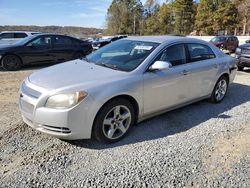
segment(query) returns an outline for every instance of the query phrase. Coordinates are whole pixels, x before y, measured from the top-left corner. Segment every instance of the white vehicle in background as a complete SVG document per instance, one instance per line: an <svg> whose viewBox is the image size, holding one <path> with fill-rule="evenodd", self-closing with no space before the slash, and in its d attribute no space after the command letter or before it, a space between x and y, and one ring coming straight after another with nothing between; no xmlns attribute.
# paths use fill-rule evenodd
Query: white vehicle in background
<svg viewBox="0 0 250 188"><path fill-rule="evenodd" d="M8 44L7 45L16 43L17 41L21 39L32 35L39 34L39 32L27 31L4 31L0 33L0 45L4 44Z"/></svg>

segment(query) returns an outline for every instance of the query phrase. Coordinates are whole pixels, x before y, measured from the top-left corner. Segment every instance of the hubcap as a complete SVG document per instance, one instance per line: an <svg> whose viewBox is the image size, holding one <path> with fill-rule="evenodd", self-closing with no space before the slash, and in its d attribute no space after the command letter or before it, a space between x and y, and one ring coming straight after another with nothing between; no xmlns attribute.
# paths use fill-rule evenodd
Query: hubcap
<svg viewBox="0 0 250 188"><path fill-rule="evenodd" d="M226 93L227 89L227 84L226 80L223 79L219 81L216 87L215 93L215 97L217 101L219 101L223 99Z"/></svg>
<svg viewBox="0 0 250 188"><path fill-rule="evenodd" d="M131 121L131 115L130 111L126 106L120 105L111 109L107 114L104 119L103 124L103 132L106 137L110 139L116 139L124 135L127 131L130 125Z"/></svg>
<svg viewBox="0 0 250 188"><path fill-rule="evenodd" d="M10 68L13 68L17 66L18 64L18 59L17 61L16 57L9 56L11 57L6 57L4 61L5 65L6 66Z"/></svg>

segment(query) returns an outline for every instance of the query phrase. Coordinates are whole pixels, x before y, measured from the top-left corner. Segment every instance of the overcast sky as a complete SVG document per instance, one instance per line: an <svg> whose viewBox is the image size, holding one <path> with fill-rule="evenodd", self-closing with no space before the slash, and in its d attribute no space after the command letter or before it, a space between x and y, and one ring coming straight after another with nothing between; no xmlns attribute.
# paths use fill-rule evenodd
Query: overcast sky
<svg viewBox="0 0 250 188"><path fill-rule="evenodd" d="M103 28L105 25L105 18L108 8L112 1L113 0L0 0L0 25L36 25L43 26L48 25L71 26L92 27ZM142 0L143 5L146 0Z"/></svg>

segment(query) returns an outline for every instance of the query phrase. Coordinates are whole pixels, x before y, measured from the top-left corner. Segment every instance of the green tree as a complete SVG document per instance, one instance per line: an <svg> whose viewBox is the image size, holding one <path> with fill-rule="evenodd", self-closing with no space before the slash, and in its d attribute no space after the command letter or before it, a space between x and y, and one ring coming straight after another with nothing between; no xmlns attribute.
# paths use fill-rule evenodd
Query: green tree
<svg viewBox="0 0 250 188"><path fill-rule="evenodd" d="M195 22L195 27L199 34L206 35L212 35L214 34L214 30L213 25L214 24L213 19L213 13L216 9L216 7L214 5L214 0L201 0L199 4L198 4L196 17Z"/></svg>
<svg viewBox="0 0 250 188"><path fill-rule="evenodd" d="M143 8L142 3L138 0L113 0L109 8L108 7L107 20L107 34L112 34L110 35L119 34L134 34L134 28L135 30L136 28L135 33L136 34L140 33L140 29L141 25L140 23L142 18Z"/></svg>
<svg viewBox="0 0 250 188"><path fill-rule="evenodd" d="M171 6L169 4L165 4L165 3L161 5L158 11L151 15L146 21L146 29L145 34L151 35L162 34L168 34L173 33L173 15L171 10Z"/></svg>
<svg viewBox="0 0 250 188"><path fill-rule="evenodd" d="M173 3L173 7L175 19L175 25L174 29L176 34L184 34L184 35L188 34L193 30L194 20L193 0L175 0Z"/></svg>
<svg viewBox="0 0 250 188"><path fill-rule="evenodd" d="M218 9L214 12L213 19L214 17L214 22L213 27L214 31L225 31L227 35L229 33L231 33L232 34L234 29L236 28L239 21L238 16L238 11L235 4L229 1L230 2L224 3L220 3L222 4L218 5Z"/></svg>

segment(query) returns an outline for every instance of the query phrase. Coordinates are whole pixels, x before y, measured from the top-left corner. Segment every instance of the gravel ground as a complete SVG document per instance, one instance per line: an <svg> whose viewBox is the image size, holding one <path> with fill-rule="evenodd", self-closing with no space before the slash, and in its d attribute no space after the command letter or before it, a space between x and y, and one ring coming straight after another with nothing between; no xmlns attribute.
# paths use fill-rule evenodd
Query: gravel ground
<svg viewBox="0 0 250 188"><path fill-rule="evenodd" d="M230 86L228 95L223 102L217 105L202 101L148 120L134 127L129 135L117 144L107 145L100 144L92 140L86 140L66 142L46 135L33 130L22 122L17 105L17 93L21 81L34 70L27 70L15 72L5 72L0 70L0 187L131 187L250 187L250 70L238 73L234 83Z"/></svg>

